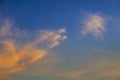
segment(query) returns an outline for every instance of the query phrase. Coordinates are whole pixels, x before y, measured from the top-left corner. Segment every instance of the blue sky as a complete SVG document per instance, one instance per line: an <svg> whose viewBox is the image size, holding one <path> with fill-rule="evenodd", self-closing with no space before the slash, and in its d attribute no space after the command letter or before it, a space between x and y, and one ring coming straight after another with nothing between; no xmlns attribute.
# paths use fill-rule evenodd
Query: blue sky
<svg viewBox="0 0 120 80"><path fill-rule="evenodd" d="M118 80L120 77L119 69L120 65L119 63L120 59L120 49L119 51L120 43L120 18L120 12L119 7L120 9L120 1L118 0L61 0L6 0L1 0L0 3L0 48L0 79L5 79L26 80L84 80Z"/></svg>

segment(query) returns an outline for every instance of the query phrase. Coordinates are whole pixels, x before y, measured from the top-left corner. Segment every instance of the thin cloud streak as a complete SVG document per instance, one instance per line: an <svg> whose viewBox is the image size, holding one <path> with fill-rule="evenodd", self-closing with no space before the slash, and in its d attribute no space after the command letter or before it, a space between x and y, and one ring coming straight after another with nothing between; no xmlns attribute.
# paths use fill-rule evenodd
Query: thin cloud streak
<svg viewBox="0 0 120 80"><path fill-rule="evenodd" d="M40 37L41 41L44 41L48 43L46 44L50 47L48 48L52 48L59 45L61 41L63 41L68 38L67 37L66 34L65 36L66 30L64 27L63 29L61 29L54 31L53 30L49 31L47 30L42 32L42 36Z"/></svg>
<svg viewBox="0 0 120 80"><path fill-rule="evenodd" d="M114 58L107 60L109 59L100 58L102 59L97 60L93 63L89 64L90 65L82 69L77 68L72 70L73 71L68 71L67 73L67 71L61 74L61 76L71 79L78 80L78 79L87 80L95 80L99 79L112 80L117 80L120 76L120 67L119 69L120 65L119 61L113 60L112 59Z"/></svg>
<svg viewBox="0 0 120 80"><path fill-rule="evenodd" d="M95 59L92 63L88 63L88 65L87 66L83 65L74 65L75 67L71 69L63 71L64 70L60 70L63 68L58 67L60 68L55 67L55 65L59 64L59 62L55 63L54 64L52 60L52 62L47 62L49 63L44 62L44 65L39 65L41 64L36 65L37 68L31 69L33 71L27 70L27 72L23 72L27 74L27 75L34 76L45 75L49 75L49 76L53 75L59 78L71 80L96 80L100 79L109 80L117 80L120 76L120 71L119 73L120 69L119 70L120 64L118 59L115 60L114 58L116 57L109 57L109 59L107 55L105 58L105 56L103 57L98 58L100 59ZM39 69L39 66L41 66L41 69ZM56 60L57 62L57 59L53 60L55 61ZM71 67L69 66L65 65L68 67ZM50 77L49 79L51 79Z"/></svg>

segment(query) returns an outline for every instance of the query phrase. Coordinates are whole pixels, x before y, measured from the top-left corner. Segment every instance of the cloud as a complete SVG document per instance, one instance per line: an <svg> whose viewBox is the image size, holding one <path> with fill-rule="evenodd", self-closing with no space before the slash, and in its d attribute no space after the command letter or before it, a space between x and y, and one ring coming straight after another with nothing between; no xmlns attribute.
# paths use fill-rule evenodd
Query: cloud
<svg viewBox="0 0 120 80"><path fill-rule="evenodd" d="M53 79L49 76L54 76L58 78L58 79L73 80L100 80L98 79L107 80L118 80L120 76L120 68L119 68L120 66L119 59L114 59L117 58L109 55L108 56L104 56L94 59L92 62L85 64L80 65L82 64L73 65L75 66L70 69L63 69L65 68L59 65L61 64L59 62L55 63L54 64L53 62L57 60L58 59L56 59L51 62L47 61L49 62L47 63L43 61L43 65L41 65L39 64L34 66L35 68L30 70L30 69L25 72L27 75L34 76L38 76L43 75L44 77L44 75L51 80L54 80L54 77ZM66 67L70 68L69 64L68 66L67 64ZM60 66L54 67L57 65L58 65ZM119 56L118 54L117 56ZM61 57L60 59L62 59ZM52 62L53 64L51 64Z"/></svg>
<svg viewBox="0 0 120 80"><path fill-rule="evenodd" d="M1 36L5 36L9 35L11 26L12 26L11 22L7 19L5 20L1 20L0 25L0 38Z"/></svg>
<svg viewBox="0 0 120 80"><path fill-rule="evenodd" d="M86 66L88 67L84 66L84 68L80 68L80 66L82 66L81 64L78 68L78 65L77 68L73 69L71 70L73 71L67 71L63 73L61 73L61 76L64 77L71 79L78 80L78 79L85 80L96 80L100 79L107 80L118 80L120 77L120 71L119 73L120 69L120 67L119 69L120 65L119 60L116 60L112 58L114 57L109 58L111 59L103 58L97 60L96 58L95 62L94 62L90 64Z"/></svg>
<svg viewBox="0 0 120 80"><path fill-rule="evenodd" d="M56 70L55 65L59 64L60 62L58 55L51 53L53 54L49 54L44 57L36 63L34 64L36 65L33 65L26 69L26 70L19 73L16 75L20 75L23 74L21 75L34 76L47 75L51 74L55 76L56 76L57 72L57 68Z"/></svg>
<svg viewBox="0 0 120 80"><path fill-rule="evenodd" d="M42 32L42 36L40 37L41 41L46 41L50 49L51 48L52 48L60 44L60 42L66 40L64 39L68 39L66 38L68 37L63 34L66 33L66 29L64 28L62 29L60 29L56 31L44 31Z"/></svg>
<svg viewBox="0 0 120 80"><path fill-rule="evenodd" d="M49 51L45 48L48 47L51 49L54 47L59 45L61 41L64 41L67 37L64 33L66 32L65 28L56 30L50 30L52 31L46 30L42 31L39 33L37 33L37 36L33 35L33 36L26 34L25 35L27 35L27 39L24 35L24 38L23 37L21 34L24 34L25 31L21 31L13 28L8 19L7 21L0 22L0 77L1 75L0 79L4 80L5 79L6 79L9 74L12 74L17 72L22 71L27 68L31 65L39 60L40 60L45 56L47 55ZM43 44L42 45L46 44L46 47L42 48L39 44ZM19 39L18 37L19 35ZM20 32L17 32L18 31ZM33 40L30 40L31 39Z"/></svg>
<svg viewBox="0 0 120 80"><path fill-rule="evenodd" d="M117 56L116 53L113 57L113 54L109 53L110 54L105 54L99 55L99 57L98 58L95 54L94 56L96 57L90 57L94 59L91 60L91 58L88 62L84 62L84 59L83 61L82 59L83 63L72 64L74 61L69 60L67 64L66 65L66 60L64 58L57 55L47 55L40 60L39 62L35 63L35 65L30 66L32 67L27 68L27 70L23 71L22 71L21 75L19 72L17 75L18 77L16 78L21 79L21 76L20 75L24 76L27 75L28 77L33 76L31 77L41 76L41 78L44 78L44 76L46 80L48 79L51 80L56 80L57 77L57 79L68 80L102 80L100 79L105 80L118 80L120 76L120 67L119 69L120 65L119 60L120 55L118 54ZM84 56L83 58L89 58ZM70 61L70 65L68 64ZM106 50L105 53L107 53Z"/></svg>
<svg viewBox="0 0 120 80"><path fill-rule="evenodd" d="M21 48L17 48L20 47L16 45L14 41L8 40L4 41L1 41L2 49L0 52L0 73L3 74L7 74L22 70L33 63L42 58L46 53L46 51L41 49L37 49L37 47L31 46L30 47L28 43L28 45L25 45Z"/></svg>
<svg viewBox="0 0 120 80"><path fill-rule="evenodd" d="M106 22L104 17L98 14L89 14L85 20L83 22L83 28L81 32L82 34L82 35L86 36L84 35L90 34L94 36L94 37L98 37L103 36L104 32L106 31L105 22Z"/></svg>

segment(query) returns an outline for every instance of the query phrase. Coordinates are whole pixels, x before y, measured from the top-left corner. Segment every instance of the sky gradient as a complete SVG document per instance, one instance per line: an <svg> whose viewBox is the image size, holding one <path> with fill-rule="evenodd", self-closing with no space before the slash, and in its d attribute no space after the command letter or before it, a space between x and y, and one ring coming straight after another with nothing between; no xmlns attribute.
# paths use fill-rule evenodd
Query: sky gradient
<svg viewBox="0 0 120 80"><path fill-rule="evenodd" d="M120 21L120 1L118 0L60 0L5 0L0 0L0 80L119 80L120 78Z"/></svg>

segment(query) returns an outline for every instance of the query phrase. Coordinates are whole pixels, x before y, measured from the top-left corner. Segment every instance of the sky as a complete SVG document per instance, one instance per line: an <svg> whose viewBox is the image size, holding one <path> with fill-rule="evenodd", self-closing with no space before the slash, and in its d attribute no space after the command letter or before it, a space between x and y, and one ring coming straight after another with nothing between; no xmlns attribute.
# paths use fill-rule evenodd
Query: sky
<svg viewBox="0 0 120 80"><path fill-rule="evenodd" d="M0 0L0 80L120 80L120 23L120 0Z"/></svg>

